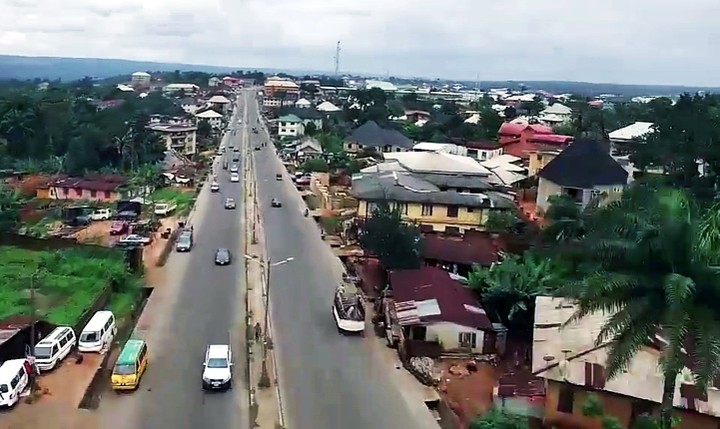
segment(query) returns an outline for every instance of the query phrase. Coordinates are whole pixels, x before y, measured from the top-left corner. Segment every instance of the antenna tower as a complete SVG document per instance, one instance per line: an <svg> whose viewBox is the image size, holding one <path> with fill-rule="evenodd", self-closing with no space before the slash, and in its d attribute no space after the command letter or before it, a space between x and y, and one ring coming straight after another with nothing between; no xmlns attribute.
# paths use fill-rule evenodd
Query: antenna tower
<svg viewBox="0 0 720 429"><path fill-rule="evenodd" d="M334 59L334 64L335 68L334 72L335 76L337 76L339 72L340 55L341 49L340 45L340 41L337 41L335 54Z"/></svg>

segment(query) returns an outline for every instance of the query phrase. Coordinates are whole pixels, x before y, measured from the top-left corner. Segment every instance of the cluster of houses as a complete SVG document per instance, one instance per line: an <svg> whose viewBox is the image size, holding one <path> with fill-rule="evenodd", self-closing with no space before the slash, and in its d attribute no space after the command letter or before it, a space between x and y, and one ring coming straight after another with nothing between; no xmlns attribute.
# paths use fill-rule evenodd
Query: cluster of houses
<svg viewBox="0 0 720 429"><path fill-rule="evenodd" d="M400 132L369 121L356 128L345 138L344 149L350 156L374 160L353 177L348 193L356 200L354 218L360 223L370 217L381 201L399 209L404 219L420 226L423 237L423 266L416 270L393 270L377 287L389 293L377 309L384 319L388 343L397 346L401 357L502 354L507 352L507 329L489 318L488 313L467 288L465 279L474 265L489 267L500 262L507 243L486 231L484 226L492 212L513 211L530 220L540 219L548 209L551 196L569 195L582 209L592 203L603 205L618 200L637 172L627 158L629 148L653 131L653 123L638 122L609 133L610 144L556 134L552 126L569 121L573 111L562 103L560 95L535 118L518 118L501 124L498 141L481 141L434 143L412 141ZM563 427L596 428L597 421L582 415L581 408L591 393L600 397L606 413L617 418L629 428L639 417L658 409L664 383L658 362L662 337L639 352L625 372L610 380L604 375L608 347L594 342L608 315L596 314L567 325L576 305L568 299L537 297L532 345L524 358L515 356L529 378L501 375L493 391L495 404L544 418L545 422ZM311 100L301 97L300 85L284 78L266 81L263 106L270 108L284 107L287 113L274 122L278 137L296 140L284 150L319 156L323 150L314 139L302 135L309 125L320 128L324 119L343 110L330 102L338 88L318 88L320 96ZM684 428L716 427L720 422L720 383L703 392L696 388L688 371L677 384L675 404ZM536 100L536 95L496 91L489 94L502 102L501 107ZM431 115L425 111L408 111L396 120L423 125ZM365 81L364 87L378 87L390 93L408 90L378 81ZM467 112L471 123L476 112ZM594 101L595 107L602 107L602 101Z"/></svg>

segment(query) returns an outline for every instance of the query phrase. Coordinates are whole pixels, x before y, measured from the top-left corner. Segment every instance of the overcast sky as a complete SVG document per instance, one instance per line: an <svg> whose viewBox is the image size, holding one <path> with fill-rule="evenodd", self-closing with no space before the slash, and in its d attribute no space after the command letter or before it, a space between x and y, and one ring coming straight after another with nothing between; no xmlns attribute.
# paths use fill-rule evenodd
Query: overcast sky
<svg viewBox="0 0 720 429"><path fill-rule="evenodd" d="M719 26L720 0L444 0L25 0L0 0L0 54L112 58L245 67L332 70L335 45L339 39L342 46L340 70L392 75L494 80L564 80L625 83L709 85L720 86Z"/></svg>

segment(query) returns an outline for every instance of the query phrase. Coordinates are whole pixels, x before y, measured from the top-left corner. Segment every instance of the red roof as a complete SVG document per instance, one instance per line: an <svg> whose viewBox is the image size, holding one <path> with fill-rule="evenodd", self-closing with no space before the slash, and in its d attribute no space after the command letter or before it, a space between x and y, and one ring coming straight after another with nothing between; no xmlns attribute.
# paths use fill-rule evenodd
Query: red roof
<svg viewBox="0 0 720 429"><path fill-rule="evenodd" d="M529 142L524 142L518 141L509 143L504 146L503 153L512 155L524 159L529 159L529 152L535 152L549 150L555 150L562 149L564 145Z"/></svg>
<svg viewBox="0 0 720 429"><path fill-rule="evenodd" d="M553 134L537 134L527 139L531 142L544 143L551 143L568 144L572 142L574 138L572 136Z"/></svg>
<svg viewBox="0 0 720 429"><path fill-rule="evenodd" d="M499 129L498 133L501 135L510 136L520 136L522 132L529 128L536 134L552 134L553 132L552 128L544 125L538 124L521 124L510 122L504 122Z"/></svg>
<svg viewBox="0 0 720 429"><path fill-rule="evenodd" d="M82 178L60 178L53 181L48 185L54 187L80 189L94 191L114 191L121 186L127 183L127 178L117 175L90 174Z"/></svg>
<svg viewBox="0 0 720 429"><path fill-rule="evenodd" d="M482 232L473 232L469 231L462 237L450 237L437 234L425 234L423 242L423 258L452 263L468 265L479 264L477 265L488 266L499 260L498 255L499 247L490 235Z"/></svg>
<svg viewBox="0 0 720 429"><path fill-rule="evenodd" d="M402 306L411 307L416 306L418 302L436 300L441 314L423 316L419 315L420 322L430 323L437 322L448 322L476 329L491 330L493 325L471 290L465 287L458 281L451 278L449 273L439 268L426 266L422 268L413 270L396 270L391 272L389 279L396 306Z"/></svg>
<svg viewBox="0 0 720 429"><path fill-rule="evenodd" d="M469 141L464 144L467 148L475 149L479 149L490 150L497 149L501 147L500 143L493 141Z"/></svg>

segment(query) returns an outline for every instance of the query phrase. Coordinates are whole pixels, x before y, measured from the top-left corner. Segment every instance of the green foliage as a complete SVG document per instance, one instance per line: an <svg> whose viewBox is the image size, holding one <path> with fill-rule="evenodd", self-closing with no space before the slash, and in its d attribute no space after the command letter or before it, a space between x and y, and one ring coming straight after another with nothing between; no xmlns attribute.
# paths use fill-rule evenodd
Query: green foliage
<svg viewBox="0 0 720 429"><path fill-rule="evenodd" d="M20 220L19 213L22 204L20 196L17 192L5 185L0 185L0 233L5 233L13 231L18 225Z"/></svg>
<svg viewBox="0 0 720 429"><path fill-rule="evenodd" d="M492 408L486 413L474 421L469 425L469 429L529 429L530 427L529 421L527 417L521 415L513 414L497 408Z"/></svg>
<svg viewBox="0 0 720 429"><path fill-rule="evenodd" d="M321 158L312 158L304 162L300 167L301 171L312 172L329 172L330 168L327 161Z"/></svg>
<svg viewBox="0 0 720 429"><path fill-rule="evenodd" d="M522 223L522 222L514 211L504 210L492 210L489 214L487 220L484 225L485 229L490 232L500 234L505 234L517 232L518 224Z"/></svg>
<svg viewBox="0 0 720 429"><path fill-rule="evenodd" d="M716 352L720 347L720 317L714 303L720 298L720 281L717 275L716 263L719 251L716 240L706 238L704 231L717 224L712 210L703 212L689 193L680 190L665 188L635 187L624 195L623 200L596 211L596 219L581 242L586 259L593 262L594 268L579 281L571 283L561 292L576 299L579 307L573 319L579 319L600 310L613 315L603 327L597 339L598 344L610 344L606 370L609 378L621 373L650 337L662 326L669 345L665 348L661 365L666 381L674 386L677 375L683 367L683 349L688 340L696 346L687 352L695 363L694 375L700 388L706 387L720 370L720 355ZM674 388L669 388L662 401L661 428L669 429Z"/></svg>
<svg viewBox="0 0 720 429"><path fill-rule="evenodd" d="M564 267L552 260L527 252L522 257L515 255L509 255L501 262L496 264L489 268L475 266L468 276L468 280L470 287L478 291L489 309L494 309L499 319L508 326L513 326L524 331L532 327L532 322L535 297L541 295L552 294L561 287L567 274Z"/></svg>
<svg viewBox="0 0 720 429"><path fill-rule="evenodd" d="M377 256L385 269L411 269L420 267L422 242L419 229L416 225L408 224L403 221L401 211L397 208L391 208L386 202L378 204L376 208L372 210L372 216L364 222L359 235L359 241L362 248L372 254Z"/></svg>
<svg viewBox="0 0 720 429"><path fill-rule="evenodd" d="M584 236L587 225L590 209L587 214L582 211L577 203L567 195L563 194L549 197L550 205L544 217L548 223L542 230L542 235L545 242L552 243L559 243L567 241L580 239Z"/></svg>
<svg viewBox="0 0 720 429"><path fill-rule="evenodd" d="M3 287L0 293L0 319L17 314L30 314L30 286L35 283L37 311L39 315L52 323L73 325L98 295L108 284L112 284L114 290L123 293L132 290L136 283L125 268L122 254L109 252L103 253L95 250L73 249L58 251L33 251L12 247L0 247L0 275L3 279Z"/></svg>
<svg viewBox="0 0 720 429"><path fill-rule="evenodd" d="M0 143L4 167L27 167L31 170L41 170L53 173L62 171L74 174L83 174L86 170L97 171L105 168L118 169L131 169L145 162L155 162L163 156L164 147L157 136L145 128L149 114L177 114L179 108L170 100L157 93L152 93L144 98L121 93L112 87L97 88L80 84L76 86L63 86L47 91L18 91L9 93L0 98ZM96 101L109 100L122 100L124 104L99 111L90 97Z"/></svg>
<svg viewBox="0 0 720 429"><path fill-rule="evenodd" d="M195 194L181 189L169 187L155 190L150 197L151 201L166 201L175 203L177 206L176 213L183 215L187 215L191 210L196 198Z"/></svg>

